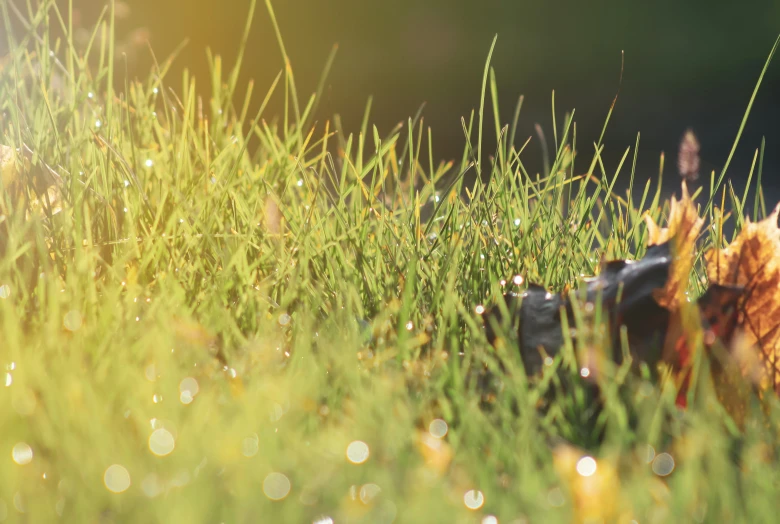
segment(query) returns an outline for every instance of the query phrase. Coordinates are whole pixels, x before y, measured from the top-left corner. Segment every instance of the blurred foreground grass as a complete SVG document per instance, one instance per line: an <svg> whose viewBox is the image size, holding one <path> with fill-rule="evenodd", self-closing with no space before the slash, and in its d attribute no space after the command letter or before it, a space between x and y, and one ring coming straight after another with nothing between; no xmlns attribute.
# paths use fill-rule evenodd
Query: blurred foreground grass
<svg viewBox="0 0 780 524"><path fill-rule="evenodd" d="M513 275L560 290L597 271L600 258L641 258L646 246L645 213L660 222L669 208L650 183L620 196L611 192L616 178L632 176L640 137L615 167L602 164L599 144L577 146L573 113L553 113L549 166L541 173L528 173L522 163L523 137L514 137L523 99L510 113L497 108L493 71L486 65L480 109L463 120L467 145L460 160L441 164L434 153L435 136L419 115L388 131L370 126L370 107L359 132L349 133L317 113L318 94L300 98L289 62L270 89L236 85L240 62L228 68L210 55L212 99L199 97L201 78L168 78L166 58L141 82L126 78L114 51L111 7L96 28L92 45L77 49L69 35L70 15L50 1L24 15L4 0L1 13L12 53L0 61L0 134L3 185L0 222L0 521L155 522L577 522L772 521L778 512L777 401L754 402L741 429L716 402L702 361L693 402L685 413L674 407L675 385L626 374L625 369L603 370L598 401L576 384L563 390L560 376L569 372L557 359L540 382L530 386L514 347L490 348L475 312L513 285ZM737 195L721 174L698 199L710 223L741 227L746 207L759 217L767 210L760 193L762 146L751 169L755 196ZM248 113L249 101L284 96L286 111L278 118ZM567 349L569 353L603 345L604 331L595 325ZM482 112L492 110L507 127L488 130L482 126ZM709 228L701 247L725 243L718 228ZM499 150L482 150L484 133L496 133ZM703 286L700 262L690 280L693 294ZM571 151L595 151L584 164ZM487 182L466 184L469 171Z"/></svg>

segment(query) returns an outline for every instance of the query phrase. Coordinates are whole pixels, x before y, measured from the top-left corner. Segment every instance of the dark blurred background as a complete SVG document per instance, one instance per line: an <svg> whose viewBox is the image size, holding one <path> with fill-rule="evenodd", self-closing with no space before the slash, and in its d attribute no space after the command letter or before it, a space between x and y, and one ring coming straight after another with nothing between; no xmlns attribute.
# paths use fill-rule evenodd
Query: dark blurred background
<svg viewBox="0 0 780 524"><path fill-rule="evenodd" d="M677 148L684 131L691 126L701 142L702 178L709 180L709 170L722 168L762 67L780 30L780 2L773 0L716 1L536 0L398 0L391 2L364 0L275 0L274 6L302 97L314 91L331 46L337 42L340 48L318 113L320 121L340 112L347 130L358 129L368 95L374 95L372 119L383 133L412 114L425 102L425 124L433 127L434 151L440 158L460 157L464 141L460 118L478 106L482 71L493 35L499 35L492 62L497 74L503 123L509 123L518 95L526 95L516 142L535 135L528 161L535 170L541 167L533 124L540 123L552 143L551 91L555 90L559 127L566 111L576 107L580 170L586 169L611 102L618 89L622 51L626 52L621 92L605 138L607 168L613 171L626 146L633 145L640 130L639 176L656 176L660 151L666 151L665 178L672 187L680 187L676 166ZM117 3L118 31L131 55L130 74L144 76L151 62L141 42L148 39L161 59L188 37L189 43L177 61L169 85L185 66L196 74L205 93L208 88L207 47L224 57L227 69L235 59L249 4L248 0L135 0ZM780 57L776 57L763 82L729 174L737 186L743 186L755 150L765 135L764 180L771 206L780 195L776 180L780 158ZM257 81L255 96L258 103L283 63L265 5L259 1L244 66L241 87L251 77ZM103 0L75 0L79 25L92 25L104 4ZM492 136L492 118L486 124Z"/></svg>

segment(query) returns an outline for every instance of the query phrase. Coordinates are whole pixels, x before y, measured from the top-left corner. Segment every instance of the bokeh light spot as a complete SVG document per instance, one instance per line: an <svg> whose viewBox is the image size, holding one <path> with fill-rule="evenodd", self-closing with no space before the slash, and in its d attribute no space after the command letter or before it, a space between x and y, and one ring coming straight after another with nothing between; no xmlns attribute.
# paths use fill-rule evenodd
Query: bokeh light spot
<svg viewBox="0 0 780 524"><path fill-rule="evenodd" d="M174 450L175 442L173 435L165 428L160 428L153 431L149 438L148 445L151 452L158 456L165 456L169 454Z"/></svg>
<svg viewBox="0 0 780 524"><path fill-rule="evenodd" d="M673 457L668 453L661 453L654 458L652 462L652 469L655 474L661 476L666 476L672 473L673 469L674 471L675 463Z"/></svg>
<svg viewBox="0 0 780 524"><path fill-rule="evenodd" d="M597 468L597 464L596 460L592 457L588 456L583 456L577 463L576 467L577 471L580 475L584 477L589 477L596 473Z"/></svg>
<svg viewBox="0 0 780 524"><path fill-rule="evenodd" d="M127 490L131 484L131 478L127 469L121 465L115 464L107 468L104 474L104 483L107 489L113 493L121 493Z"/></svg>
<svg viewBox="0 0 780 524"><path fill-rule="evenodd" d="M288 495L291 489L291 484L288 478L284 474L276 472L272 472L264 479L263 486L263 491L266 496L267 497L272 500L282 500Z"/></svg>
<svg viewBox="0 0 780 524"><path fill-rule="evenodd" d="M359 493L359 496L362 503L367 504L371 503L375 497L377 497L381 491L381 487L376 484L370 483L362 486Z"/></svg>
<svg viewBox="0 0 780 524"><path fill-rule="evenodd" d="M23 442L19 442L13 447L12 452L12 457L15 462L20 465L24 465L28 464L32 461L33 457L33 450L27 443Z"/></svg>
<svg viewBox="0 0 780 524"><path fill-rule="evenodd" d="M364 441L353 441L348 446L346 452L347 459L354 464L361 464L367 461L369 457L369 447Z"/></svg>
<svg viewBox="0 0 780 524"><path fill-rule="evenodd" d="M66 329L72 332L74 332L81 328L83 321L82 316L80 312L76 310L72 310L65 314L63 320L63 324Z"/></svg>
<svg viewBox="0 0 780 524"><path fill-rule="evenodd" d="M447 422L441 419L434 419L429 425L429 431L431 435L435 437L440 439L446 436L448 430L448 426Z"/></svg>
<svg viewBox="0 0 780 524"><path fill-rule="evenodd" d="M466 507L471 510L476 510L480 508L484 505L484 496L481 491L472 489L466 492L463 499Z"/></svg>

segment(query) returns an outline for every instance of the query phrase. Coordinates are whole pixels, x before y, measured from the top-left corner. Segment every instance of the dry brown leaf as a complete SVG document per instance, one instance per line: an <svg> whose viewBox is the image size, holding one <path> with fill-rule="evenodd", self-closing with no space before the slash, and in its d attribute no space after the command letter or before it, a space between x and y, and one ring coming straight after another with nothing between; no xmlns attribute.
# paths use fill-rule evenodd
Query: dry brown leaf
<svg viewBox="0 0 780 524"><path fill-rule="evenodd" d="M780 296L780 230L777 225L780 208L779 204L765 220L755 223L748 221L732 243L722 249L711 249L705 256L708 277L711 283L743 287L745 292L738 319L738 325L744 334L740 343L742 350L733 354L736 358L743 375L759 383L762 390L773 390L780 393ZM762 366L756 371L752 355L757 355ZM756 353L745 351L746 347L755 349Z"/></svg>
<svg viewBox="0 0 780 524"><path fill-rule="evenodd" d="M648 245L656 245L671 241L673 260L666 286L655 298L660 305L674 311L679 309L681 303L685 301L685 293L693 263L695 243L704 221L700 216L687 190L687 185L683 181L682 188L682 197L679 201L672 196L667 228L660 228L649 215L645 216L649 237Z"/></svg>

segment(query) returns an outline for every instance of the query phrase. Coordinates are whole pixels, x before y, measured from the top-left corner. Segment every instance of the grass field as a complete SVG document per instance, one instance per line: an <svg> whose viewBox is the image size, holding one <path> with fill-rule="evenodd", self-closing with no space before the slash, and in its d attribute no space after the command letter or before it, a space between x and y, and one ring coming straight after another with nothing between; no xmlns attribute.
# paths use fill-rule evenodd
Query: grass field
<svg viewBox="0 0 780 524"><path fill-rule="evenodd" d="M228 65L211 55L212 78L169 77L166 57L140 82L126 77L114 54L111 6L97 26L91 47L77 50L70 36L70 14L51 2L22 16L9 1L0 0L2 21L13 53L0 60L0 139L3 149L0 213L0 521L17 522L306 522L772 522L780 509L778 455L779 406L775 398L752 399L743 424L736 424L714 397L701 350L688 410L675 407L675 384L621 368L603 370L598 401L577 382L562 390L564 379L578 376L566 359L605 341L598 321L584 326L537 382L528 381L512 344L496 350L487 343L477 311L496 302L515 275L559 291L598 271L600 258L641 258L647 245L646 213L663 225L669 206L660 196L660 176L644 185L633 181L639 134L618 165L603 165L600 144L578 144L574 114L553 107L548 132L550 164L540 173L526 171L522 151L539 144L514 135L522 107L499 108L488 58L476 111L464 117L464 155L448 163L435 156L435 134L418 115L387 131L372 126L369 107L360 131L351 132L316 108L329 64L315 95L299 93L279 36L284 67L272 86L238 85L240 62ZM760 219L775 202L763 202L761 190L763 143L752 166L728 166L709 177L695 198L707 223L740 230L747 214ZM726 169L751 170L748 191L736 193ZM707 227L698 248L727 243L719 227ZM696 257L689 293L698 296L704 285L701 259ZM285 101L282 115L263 112L271 98ZM482 123L487 112L508 126L489 129ZM612 192L617 178L631 180L628 194ZM274 15L252 2L249 18ZM201 98L204 83L211 84L212 98ZM499 148L487 151L488 135ZM247 108L263 100L259 113Z"/></svg>

